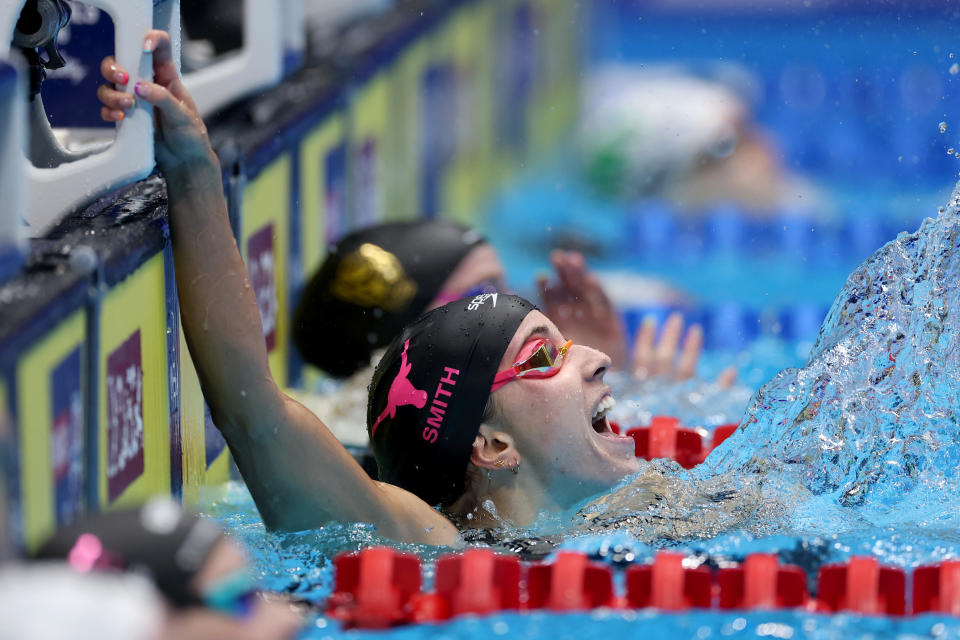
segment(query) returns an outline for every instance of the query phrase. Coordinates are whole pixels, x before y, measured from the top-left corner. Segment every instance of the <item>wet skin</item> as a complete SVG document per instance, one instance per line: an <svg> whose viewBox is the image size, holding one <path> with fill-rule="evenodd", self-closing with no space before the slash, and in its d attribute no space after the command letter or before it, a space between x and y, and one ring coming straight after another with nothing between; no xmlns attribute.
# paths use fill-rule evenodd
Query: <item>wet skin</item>
<svg viewBox="0 0 960 640"><path fill-rule="evenodd" d="M622 478L639 470L632 438L614 435L605 419L595 428L592 419L600 401L611 393L603 378L610 366L610 357L590 347L574 344L568 352L558 373L548 378L521 378L504 386L493 394L492 398L502 419L499 427L512 437L524 473L535 477L547 503L566 508L587 497L606 490ZM542 313L534 310L524 319L501 360L500 370L509 369L532 338L546 337L559 346L566 341L558 328Z"/></svg>

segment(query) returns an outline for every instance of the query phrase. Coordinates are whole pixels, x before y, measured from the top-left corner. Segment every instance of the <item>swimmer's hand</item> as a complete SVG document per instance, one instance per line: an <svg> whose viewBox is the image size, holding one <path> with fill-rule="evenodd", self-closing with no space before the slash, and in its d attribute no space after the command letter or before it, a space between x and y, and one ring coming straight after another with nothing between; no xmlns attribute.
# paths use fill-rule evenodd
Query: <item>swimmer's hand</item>
<svg viewBox="0 0 960 640"><path fill-rule="evenodd" d="M552 282L545 276L538 277L538 285L545 315L555 322L563 335L578 344L590 346L609 355L616 369L626 369L626 336L613 305L596 276L587 270L584 258L581 253L556 250L551 253L551 259L557 278Z"/></svg>
<svg viewBox="0 0 960 640"><path fill-rule="evenodd" d="M193 100L184 86L175 66L169 33L152 29L144 38L144 52L153 52L154 82L138 82L135 87L128 87L129 75L111 55L101 62L101 74L108 84L98 87L98 97L103 104L101 118L110 123L124 120L126 109L132 108L137 100L144 100L155 107L155 150L158 166L169 180L180 170L209 163L214 157L209 141L206 128Z"/></svg>
<svg viewBox="0 0 960 640"><path fill-rule="evenodd" d="M681 345L680 341L684 327L684 319L681 313L675 312L668 317L663 326L659 341L656 340L658 326L655 319L651 317L645 318L637 330L633 352L633 373L636 379L643 381L655 377L666 377L680 382L694 377L704 341L703 330L699 324L694 324L688 329ZM715 383L722 388L728 388L734 384L737 375L736 368L730 367L721 372Z"/></svg>

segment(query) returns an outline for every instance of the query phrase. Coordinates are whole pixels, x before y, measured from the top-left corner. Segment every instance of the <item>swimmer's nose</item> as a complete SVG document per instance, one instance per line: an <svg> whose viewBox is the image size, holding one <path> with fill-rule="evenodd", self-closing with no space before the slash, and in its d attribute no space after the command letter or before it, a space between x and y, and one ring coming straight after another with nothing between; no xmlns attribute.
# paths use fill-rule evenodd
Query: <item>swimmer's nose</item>
<svg viewBox="0 0 960 640"><path fill-rule="evenodd" d="M602 352L589 347L581 347L582 351L582 359L581 366L583 371L584 379L588 381L602 381L604 376L611 366L612 362L609 356Z"/></svg>

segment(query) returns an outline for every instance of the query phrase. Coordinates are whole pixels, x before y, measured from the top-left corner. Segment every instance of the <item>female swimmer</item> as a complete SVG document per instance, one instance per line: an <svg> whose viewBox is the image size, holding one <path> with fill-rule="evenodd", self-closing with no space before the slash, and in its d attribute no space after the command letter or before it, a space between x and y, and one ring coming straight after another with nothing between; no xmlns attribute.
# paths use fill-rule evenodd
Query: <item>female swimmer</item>
<svg viewBox="0 0 960 640"><path fill-rule="evenodd" d="M177 72L168 34L154 30L146 36L145 49L153 52L155 82L139 82L133 94L156 107L156 160L167 182L172 242L184 331L216 426L222 431L268 528L307 529L332 520L372 523L384 537L410 542L452 544L459 528L434 506L444 505L448 514L469 514L491 503L503 522L521 526L531 523L541 510L563 510L638 471L632 440L612 434L604 415L614 403L603 378L611 363L605 354L582 344L570 344L550 320L522 298L486 293L433 310L395 339L377 370L371 390L367 420L383 481L372 481L319 418L280 391L270 373L256 302L226 214L219 162L210 146L205 127ZM121 89L129 77L110 57L100 69L110 83L99 89L103 119L118 122L135 98ZM396 386L412 393L389 393Z"/></svg>

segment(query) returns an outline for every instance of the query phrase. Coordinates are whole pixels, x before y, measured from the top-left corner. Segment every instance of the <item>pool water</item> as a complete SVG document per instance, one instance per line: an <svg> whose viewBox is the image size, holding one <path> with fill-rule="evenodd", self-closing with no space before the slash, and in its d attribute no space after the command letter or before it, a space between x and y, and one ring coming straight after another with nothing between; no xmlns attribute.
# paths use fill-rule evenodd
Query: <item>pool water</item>
<svg viewBox="0 0 960 640"><path fill-rule="evenodd" d="M776 335L761 336L738 350L710 350L700 371L706 379L732 358L740 368L742 385L725 392L699 380L673 387L638 387L628 380L617 381L620 419L643 421L645 416L666 412L707 430L745 415L743 427L691 473L665 461L646 464L645 470L669 481L678 498L670 507L638 507L639 518L615 529L597 532L576 525L579 516L544 518L528 531L508 531L504 537L546 536L563 548L583 551L616 567L651 560L658 549L670 548L716 566L756 552L775 552L782 562L797 564L813 577L821 565L866 553L884 564L908 569L960 556L960 458L955 407L960 406L960 343L958 265L960 258L960 201L955 193L939 218L923 222L918 233L900 235L855 269L845 284L834 276L850 255L827 268L811 267L819 283L791 292L830 308L820 334L792 340ZM643 611L601 611L580 615L515 614L456 620L437 626L404 628L380 634L401 637L608 637L612 634L701 638L718 637L836 638L861 637L960 637L960 620L934 616L897 619L784 611L740 613L694 611L680 615ZM430 584L431 561L454 550L387 543L370 526L335 524L312 531L280 535L266 533L246 488L231 483L221 495L211 496L206 510L246 543L265 586L319 604L332 591L332 559L338 553L384 543L417 553L426 563L425 583ZM659 510L686 523L685 535L651 535L646 516ZM733 491L735 518L726 506L699 510L698 494L719 489ZM303 637L326 638L369 632L343 632L334 621L318 616ZM782 274L753 277L758 294L776 287ZM613 494L627 505L639 486L626 480ZM822 290L821 278L833 282L832 306ZM773 379L753 395L759 375ZM751 277L757 265L745 265L738 277ZM508 269L517 273L507 250ZM755 302L745 293L742 302Z"/></svg>

